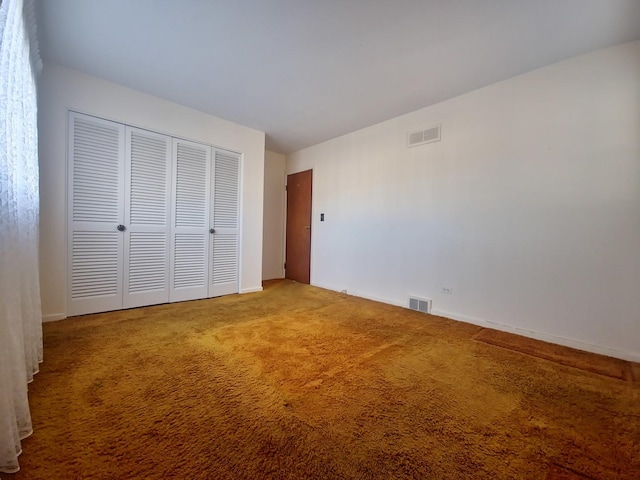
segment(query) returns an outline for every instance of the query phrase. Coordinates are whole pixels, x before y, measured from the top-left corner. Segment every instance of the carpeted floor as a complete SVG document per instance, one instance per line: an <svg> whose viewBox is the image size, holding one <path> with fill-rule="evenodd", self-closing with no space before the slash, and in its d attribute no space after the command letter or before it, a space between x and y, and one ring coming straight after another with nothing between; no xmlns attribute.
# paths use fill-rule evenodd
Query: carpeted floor
<svg viewBox="0 0 640 480"><path fill-rule="evenodd" d="M25 479L168 479L497 479L640 479L640 383L618 379L475 340L481 328L282 280L268 284L265 292L86 316L45 325L45 361L30 390L35 434L24 442L20 473L6 478Z"/></svg>
<svg viewBox="0 0 640 480"><path fill-rule="evenodd" d="M541 341L495 330L483 328L480 332L475 335L473 339L536 357L548 360L565 365L622 380L636 382L640 376L640 364L630 362L615 358L594 354Z"/></svg>

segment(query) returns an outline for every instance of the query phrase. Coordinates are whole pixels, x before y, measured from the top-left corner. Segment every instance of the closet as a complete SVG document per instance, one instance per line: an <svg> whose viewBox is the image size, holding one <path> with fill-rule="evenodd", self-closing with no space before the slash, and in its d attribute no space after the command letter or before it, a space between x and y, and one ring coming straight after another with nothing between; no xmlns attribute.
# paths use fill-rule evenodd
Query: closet
<svg viewBox="0 0 640 480"><path fill-rule="evenodd" d="M68 316L149 305L218 296L238 292L239 236L239 192L240 154L82 114L69 112L68 177Z"/></svg>

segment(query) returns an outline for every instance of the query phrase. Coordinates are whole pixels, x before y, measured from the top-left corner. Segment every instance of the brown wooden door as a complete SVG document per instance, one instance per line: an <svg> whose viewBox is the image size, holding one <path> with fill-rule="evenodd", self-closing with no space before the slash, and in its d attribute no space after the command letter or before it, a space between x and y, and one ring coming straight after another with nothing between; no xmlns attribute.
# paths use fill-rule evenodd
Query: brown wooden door
<svg viewBox="0 0 640 480"><path fill-rule="evenodd" d="M303 283L310 284L311 219L312 195L312 170L295 173L287 176L287 207L285 277Z"/></svg>

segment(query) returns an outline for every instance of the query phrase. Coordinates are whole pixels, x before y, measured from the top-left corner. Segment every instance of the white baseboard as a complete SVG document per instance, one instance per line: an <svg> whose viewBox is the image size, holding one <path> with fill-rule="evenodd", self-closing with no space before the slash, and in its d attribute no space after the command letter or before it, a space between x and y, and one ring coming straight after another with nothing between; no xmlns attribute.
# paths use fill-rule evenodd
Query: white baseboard
<svg viewBox="0 0 640 480"><path fill-rule="evenodd" d="M372 296L364 294L354 290L346 290L346 294L352 296L387 304L402 307L407 307L407 305L402 304L386 298ZM312 283L311 285L316 287L321 288L339 293L345 293L345 290L338 290L333 287L328 286L317 283Z"/></svg>
<svg viewBox="0 0 640 480"><path fill-rule="evenodd" d="M267 276L262 278L263 281L274 280L278 280L285 279L285 275L283 271L281 274L273 275L267 275Z"/></svg>
<svg viewBox="0 0 640 480"><path fill-rule="evenodd" d="M380 297L363 294L357 291L347 291L347 294L350 295L386 304L401 307L406 308L409 307L405 304L394 301L393 300Z"/></svg>
<svg viewBox="0 0 640 480"><path fill-rule="evenodd" d="M467 316L460 315L445 311L433 310L431 314L483 327L515 334L555 344L569 347L593 353L635 362L640 362L640 353L630 352L619 350L614 348L586 343L579 341L557 336L529 330Z"/></svg>
<svg viewBox="0 0 640 480"><path fill-rule="evenodd" d="M555 344L569 347L593 353L635 362L640 362L640 352L630 352L604 346L596 345L566 338L520 328L476 318L439 310L432 310L431 314L462 322L515 334ZM347 290L346 294L400 307L407 308L407 305L388 299L366 295L354 290ZM342 292L334 287L315 282L311 282L313 286L336 292Z"/></svg>
<svg viewBox="0 0 640 480"><path fill-rule="evenodd" d="M557 336L520 328L476 318L439 310L432 310L431 314L462 322L515 334L555 344L569 347L593 353L635 362L640 362L640 352L630 352L604 346L592 344ZM356 291L351 291L347 290L347 294L379 302L402 307L407 309L407 305L388 299L364 295ZM333 287L328 286L317 283L313 283L312 285L329 290L338 291Z"/></svg>
<svg viewBox="0 0 640 480"><path fill-rule="evenodd" d="M259 287L247 288L240 290L240 294L254 293L263 291L263 287L261 286Z"/></svg>
<svg viewBox="0 0 640 480"><path fill-rule="evenodd" d="M56 314L51 314L43 315L42 317L42 321L43 323L57 321L62 320L67 318L67 315L63 313L58 313Z"/></svg>

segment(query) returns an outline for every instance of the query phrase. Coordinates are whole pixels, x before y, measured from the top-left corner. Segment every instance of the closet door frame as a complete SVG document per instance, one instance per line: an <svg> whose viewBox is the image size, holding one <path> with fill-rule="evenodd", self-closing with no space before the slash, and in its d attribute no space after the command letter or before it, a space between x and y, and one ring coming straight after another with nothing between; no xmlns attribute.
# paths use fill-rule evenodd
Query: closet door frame
<svg viewBox="0 0 640 480"><path fill-rule="evenodd" d="M240 277L240 263L241 197L240 192L242 181L242 155L231 151L213 147L211 161L211 189L210 222L213 233L210 238L209 255L210 270L209 275L209 297L214 297L239 293ZM216 184L216 178L219 154L222 157L233 158L236 163L236 181L234 186L236 193L235 199L236 205L234 210L235 218L235 227L228 222L229 211L222 215L217 215L216 206L217 193ZM214 255L216 251L223 256L229 257L233 256L235 260L235 266L231 267L229 261ZM235 245L231 247L228 240L235 235ZM224 185L227 189L230 185ZM217 265L220 271L216 270Z"/></svg>
<svg viewBox="0 0 640 480"><path fill-rule="evenodd" d="M171 235L171 203L173 164L173 137L142 129L126 126L125 159L125 186L124 209L125 226L124 237L124 263L123 308L131 308L169 302ZM166 163L164 169L165 188L163 224L158 221L159 215L155 214L155 218L142 218L136 223L136 215L132 214L132 202L135 195L133 181L133 156L132 137L135 133L140 136L165 142L164 160ZM139 185L140 201L153 202L153 185ZM146 242L152 247L148 254L141 255L133 249ZM141 283L138 281L146 276L151 280L152 284L146 289L131 283ZM136 180L144 183L144 178ZM156 177L161 172L155 171ZM159 207L156 200L154 207ZM164 262L160 265L162 258Z"/></svg>
<svg viewBox="0 0 640 480"><path fill-rule="evenodd" d="M171 228L170 291L169 302L174 302L208 298L208 280L210 276L210 266L209 251L210 235L211 171L211 146L178 138L173 138L173 165L171 203ZM180 225L181 221L178 214L180 198L179 191L181 187L178 171L180 167L179 150L180 145L202 150L205 154L205 170L202 177L205 182L205 197L203 203L202 221L200 225ZM202 240L200 253L195 249L198 245L198 237ZM199 266L203 267L202 271L198 273Z"/></svg>
<svg viewBox="0 0 640 480"><path fill-rule="evenodd" d="M240 292L241 279L242 193L243 154L234 151L138 127L86 113L67 109L67 134L66 211L67 255L66 290L67 316L73 316L132 308L155 304L207 298ZM168 287L135 295L129 295L128 255L130 251L132 233L152 231L141 224L133 229L130 221L131 169L131 135L134 131L167 139L169 152L167 169L169 194L167 195L168 221L165 229L168 239L165 252L168 260L164 267ZM119 131L118 144L119 157L117 194L119 207L116 221L84 222L74 220L74 141L75 137L74 122L75 118L84 118L96 123L113 127ZM214 285L212 254L215 234L209 232L214 229L221 234L229 233L226 227L215 227L214 212L215 151L238 156L237 218L235 250L236 260L236 281L231 285ZM82 234L89 231L117 239L117 260L115 264L117 285L115 293L82 296L74 295L74 232ZM207 150L205 221L204 227L176 227L177 144L193 145ZM177 233L195 233L204 235L203 282L198 288L175 288L175 241ZM100 181L97 173L95 182ZM95 268L98 275L101 268ZM84 245L91 242L91 237Z"/></svg>
<svg viewBox="0 0 640 480"><path fill-rule="evenodd" d="M125 128L123 124L68 110L67 192L67 315L72 316L122 309L123 275L123 258L124 234L117 228L124 222L124 168ZM76 120L91 122L97 125L113 128L118 131L118 183L116 191L118 208L115 218L103 221L99 220L91 221L76 220L74 213L76 186L74 178L76 173L76 133L75 124ZM110 276L115 277L115 293L100 292L99 279ZM97 188L103 179L99 178L99 172L93 172L89 175L84 174L88 188L92 180ZM115 239L115 243L109 247L116 252L115 260L108 257L106 250L110 243L110 239ZM99 255L100 259L90 265L88 259L93 255ZM83 286L78 285L77 292L74 286L74 279L79 285L83 280L87 283ZM90 191L86 188L79 195L90 195ZM99 163L99 158L94 158L92 163ZM101 252L98 245L103 245ZM89 295L92 290L95 294Z"/></svg>

